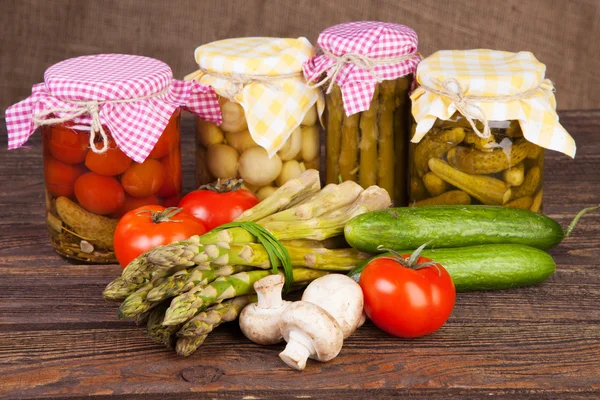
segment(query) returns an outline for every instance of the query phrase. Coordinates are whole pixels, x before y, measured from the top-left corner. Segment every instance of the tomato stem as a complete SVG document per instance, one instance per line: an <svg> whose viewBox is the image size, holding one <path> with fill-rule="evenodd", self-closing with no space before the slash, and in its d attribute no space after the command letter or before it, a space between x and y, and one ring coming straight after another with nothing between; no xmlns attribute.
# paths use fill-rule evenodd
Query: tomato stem
<svg viewBox="0 0 600 400"><path fill-rule="evenodd" d="M427 242L418 248L411 254L409 258L404 257L395 250L386 248L381 245L377 247L378 250L382 250L388 252L392 254L392 256L384 258L395 260L403 266L415 270L432 266L436 268L440 276L442 275L441 271L438 265L435 261L431 261L422 263L418 263L421 253L431 242Z"/></svg>
<svg viewBox="0 0 600 400"><path fill-rule="evenodd" d="M233 192L238 190L242 188L243 183L243 179L239 179L229 178L221 182L220 177L216 182L210 183L199 187L198 190L209 190L218 193L224 193Z"/></svg>
<svg viewBox="0 0 600 400"><path fill-rule="evenodd" d="M174 207L169 207L162 211L143 210L136 212L136 215L141 216L145 215L152 220L152 222L157 224L164 222L184 222L181 220L176 220L170 219L174 216L183 210L182 208Z"/></svg>

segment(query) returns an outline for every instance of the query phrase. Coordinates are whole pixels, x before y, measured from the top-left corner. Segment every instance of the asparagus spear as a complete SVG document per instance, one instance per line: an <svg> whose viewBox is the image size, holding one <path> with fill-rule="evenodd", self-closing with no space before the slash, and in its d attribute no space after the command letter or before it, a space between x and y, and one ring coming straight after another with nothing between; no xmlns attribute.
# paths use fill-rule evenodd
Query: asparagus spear
<svg viewBox="0 0 600 400"><path fill-rule="evenodd" d="M378 145L379 131L378 124L379 102L379 85L377 83L369 109L363 112L360 118L360 143L359 147L360 151L359 181L360 185L364 188L377 184L377 167Z"/></svg>
<svg viewBox="0 0 600 400"><path fill-rule="evenodd" d="M220 277L210 284L203 288L195 288L188 292L178 296L173 299L169 308L166 312L162 325L177 325L185 322L210 306L221 301L238 296L254 293L253 285L257 281L267 276L272 272L264 270L257 270L253 271L243 272L226 277ZM294 282L311 281L319 277L327 274L327 272L303 268L296 268L293 270Z"/></svg>
<svg viewBox="0 0 600 400"><path fill-rule="evenodd" d="M132 293L139 288L140 285L137 283L133 283L125 281L120 275L107 285L103 292L103 297L108 300L119 301L123 300Z"/></svg>
<svg viewBox="0 0 600 400"><path fill-rule="evenodd" d="M346 223L355 216L368 212L387 208L392 203L389 194L384 190L376 186L371 186L361 193L354 203L331 212L316 218L296 222L292 224L278 221L271 222L264 224L264 227L272 233L278 240L289 240L299 238L318 240L323 240L341 234Z"/></svg>
<svg viewBox="0 0 600 400"><path fill-rule="evenodd" d="M380 126L379 131L379 156L378 185L387 191L393 197L395 189L394 187L395 163L396 162L394 140L394 113L396 106L396 80L381 81L381 91L380 89L381 101L379 111L379 122ZM361 159L361 169L363 165ZM400 141L400 138L395 139Z"/></svg>
<svg viewBox="0 0 600 400"><path fill-rule="evenodd" d="M152 340L156 343L162 344L170 348L173 347L176 337L176 333L181 327L181 325L165 326L162 324L165 314L165 313L169 306L169 302L167 301L161 303L156 307L151 310L147 323L147 333Z"/></svg>
<svg viewBox="0 0 600 400"><path fill-rule="evenodd" d="M326 151L326 183L338 183L339 172L338 161L340 155L341 135L341 127L344 113L340 87L334 84L330 93L326 98L328 115L327 113Z"/></svg>
<svg viewBox="0 0 600 400"><path fill-rule="evenodd" d="M120 318L136 318L141 314L158 305L160 303L147 300L147 295L154 286L153 282L148 282L126 298L120 306L118 312ZM158 285L163 282L163 278L157 281Z"/></svg>
<svg viewBox="0 0 600 400"><path fill-rule="evenodd" d="M246 270L251 267L236 265L216 265L212 267L205 265L200 265L192 269L179 271L169 277L162 283L153 287L147 295L147 300L155 302L173 297L190 290L195 286L199 285L204 286L216 279L217 277L231 275Z"/></svg>
<svg viewBox="0 0 600 400"><path fill-rule="evenodd" d="M341 147L339 159L339 168L342 181L351 180L356 181L358 154L358 141L359 133L358 128L360 116L360 113L356 113L350 116L344 115L341 133L342 137L341 142Z"/></svg>
<svg viewBox="0 0 600 400"><path fill-rule="evenodd" d="M289 180L280 187L272 194L252 208L243 212L235 221L257 221L266 217L274 213L292 206L317 193L320 189L319 173L315 170L307 170L295 179Z"/></svg>
<svg viewBox="0 0 600 400"><path fill-rule="evenodd" d="M286 210L276 213L257 222L264 226L267 222L276 221L291 221L304 220L320 216L334 210L354 202L362 191L361 186L352 181L347 181L338 185L334 184L330 184L324 187L319 193L309 200Z"/></svg>

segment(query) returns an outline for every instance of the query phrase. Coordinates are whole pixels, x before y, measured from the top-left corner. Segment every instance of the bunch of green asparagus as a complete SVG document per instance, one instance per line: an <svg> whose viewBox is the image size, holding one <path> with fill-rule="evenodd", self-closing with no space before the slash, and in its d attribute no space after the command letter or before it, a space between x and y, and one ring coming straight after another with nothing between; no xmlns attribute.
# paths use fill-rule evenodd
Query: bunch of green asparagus
<svg viewBox="0 0 600 400"><path fill-rule="evenodd" d="M253 286L256 281L274 272L268 250L258 238L242 225L208 232L204 235L152 249L132 261L123 271L122 275L108 284L103 293L106 299L122 302L119 308L119 317L135 319L138 324L146 324L148 336L154 341L176 349L177 353L186 356L192 354L203 342L209 333L221 323L235 320L245 305L255 300ZM333 272L347 272L369 255L339 245L344 226L353 217L371 211L387 208L391 203L388 193L375 185L364 190L354 182L327 185L321 190L318 171L308 170L297 178L289 181L255 207L244 212L236 222L254 222L266 230L288 252L293 278L292 290L302 288L314 279Z"/></svg>

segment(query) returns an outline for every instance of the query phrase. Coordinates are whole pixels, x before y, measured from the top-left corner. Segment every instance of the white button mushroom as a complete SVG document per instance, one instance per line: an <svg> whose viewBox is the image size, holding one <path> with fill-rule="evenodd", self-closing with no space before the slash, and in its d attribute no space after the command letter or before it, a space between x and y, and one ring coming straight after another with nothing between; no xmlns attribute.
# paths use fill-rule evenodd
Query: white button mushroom
<svg viewBox="0 0 600 400"><path fill-rule="evenodd" d="M298 370L304 370L308 358L323 362L329 361L338 355L343 345L343 331L333 316L320 307L312 303L301 301L290 304L281 316L280 328L287 345L283 352L279 356L287 365Z"/></svg>
<svg viewBox="0 0 600 400"><path fill-rule="evenodd" d="M339 274L331 274L318 278L307 286L302 297L302 301L310 302L321 307L334 317L342 329L344 334L344 338L350 336L361 324L363 313L364 299L362 290L358 284L352 279L345 275Z"/></svg>
<svg viewBox="0 0 600 400"><path fill-rule="evenodd" d="M290 136L279 150L277 154L283 162L292 159L299 155L302 148L303 140L302 131L301 127L297 127L290 135Z"/></svg>
<svg viewBox="0 0 600 400"><path fill-rule="evenodd" d="M255 282L254 287L258 296L258 302L250 304L243 309L239 318L239 324L242 331L246 337L257 344L266 345L279 343L284 339L279 328L279 324L282 313L292 302L282 300L282 290L284 283L284 277L278 274L276 275L271 275Z"/></svg>

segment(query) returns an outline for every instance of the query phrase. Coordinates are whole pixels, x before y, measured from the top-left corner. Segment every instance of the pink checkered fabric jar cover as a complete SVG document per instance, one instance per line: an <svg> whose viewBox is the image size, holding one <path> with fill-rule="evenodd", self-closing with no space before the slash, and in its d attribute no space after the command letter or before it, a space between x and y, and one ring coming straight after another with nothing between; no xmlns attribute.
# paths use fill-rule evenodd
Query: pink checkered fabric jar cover
<svg viewBox="0 0 600 400"><path fill-rule="evenodd" d="M349 116L369 109L377 82L395 79L415 72L421 57L417 52L418 40L415 31L408 27L397 24L372 21L361 21L336 25L328 28L321 33L318 38L318 44L323 51L339 57L352 54L366 57L376 62L372 70L366 69L349 61L344 63L335 79L335 83L341 88L345 113ZM325 54L318 54L305 63L303 68L305 77L309 82L317 82L322 79L324 74L330 79L333 74L336 60ZM377 63L380 60L397 58L403 56L407 56L405 60L394 63Z"/></svg>
<svg viewBox="0 0 600 400"><path fill-rule="evenodd" d="M64 118L78 125L89 126L92 121L91 112L80 112L91 105L96 108L101 124L107 127L119 148L133 160L140 163L144 161L152 150L176 109L181 107L207 120L220 124L222 120L217 98L212 88L193 81L175 80L169 66L159 60L140 56L117 54L103 54L73 58L57 63L46 70L43 83L33 85L31 96L7 109L6 116L9 149L21 147L39 126L35 119Z"/></svg>

